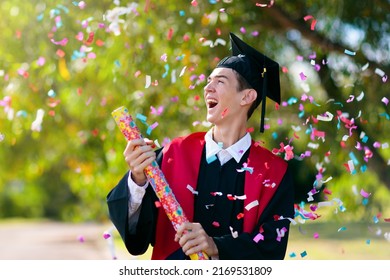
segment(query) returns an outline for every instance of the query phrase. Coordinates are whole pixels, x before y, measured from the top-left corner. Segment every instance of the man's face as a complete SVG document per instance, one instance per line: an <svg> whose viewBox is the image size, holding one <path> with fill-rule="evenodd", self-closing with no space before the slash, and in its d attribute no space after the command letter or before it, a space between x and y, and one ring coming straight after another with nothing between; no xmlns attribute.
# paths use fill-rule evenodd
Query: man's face
<svg viewBox="0 0 390 280"><path fill-rule="evenodd" d="M224 123L228 123L232 121L236 118L238 119L240 115L244 113L241 105L242 93L237 91L238 83L236 75L231 68L216 68L208 78L207 84L204 88L204 97L207 108L207 121L217 125Z"/></svg>

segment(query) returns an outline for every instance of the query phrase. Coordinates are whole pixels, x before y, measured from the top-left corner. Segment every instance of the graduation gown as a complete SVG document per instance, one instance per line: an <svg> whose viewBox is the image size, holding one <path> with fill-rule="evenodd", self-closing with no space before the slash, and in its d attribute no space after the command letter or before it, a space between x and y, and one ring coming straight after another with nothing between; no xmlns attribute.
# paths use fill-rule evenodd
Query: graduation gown
<svg viewBox="0 0 390 280"><path fill-rule="evenodd" d="M166 147L162 151L158 151L157 161L161 167L168 182L187 217L192 221L201 223L206 232L212 237L218 248L220 259L283 259L286 253L290 221L286 218L293 218L294 213L292 177L287 167L287 163L267 150L258 146L254 142L238 164L232 159L221 167L218 160L207 163L205 156L204 133L195 133L188 136L175 139ZM157 198L152 188L148 186L140 208L140 214L135 233L131 235L128 226L128 206L129 194L126 174L117 185L107 196L107 200L110 218L118 230L129 252L134 255L143 254L148 248L150 244L154 247L152 259L186 259L177 242L173 242L175 230L163 211L162 207L156 208L155 202ZM195 195L187 189L188 184L197 191ZM242 169L245 162L250 169Z"/></svg>

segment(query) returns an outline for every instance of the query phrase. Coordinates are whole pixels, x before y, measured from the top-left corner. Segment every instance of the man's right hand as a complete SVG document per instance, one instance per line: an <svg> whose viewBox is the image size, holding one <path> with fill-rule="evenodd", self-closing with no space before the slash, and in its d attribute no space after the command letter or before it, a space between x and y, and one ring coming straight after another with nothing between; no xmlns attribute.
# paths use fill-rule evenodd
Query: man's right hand
<svg viewBox="0 0 390 280"><path fill-rule="evenodd" d="M155 146L153 141L146 138L144 139L137 139L128 141L127 145L123 153L125 160L128 165L131 172L132 179L137 185L142 186L146 183L147 179L145 174L144 169L153 162L156 158L154 150Z"/></svg>

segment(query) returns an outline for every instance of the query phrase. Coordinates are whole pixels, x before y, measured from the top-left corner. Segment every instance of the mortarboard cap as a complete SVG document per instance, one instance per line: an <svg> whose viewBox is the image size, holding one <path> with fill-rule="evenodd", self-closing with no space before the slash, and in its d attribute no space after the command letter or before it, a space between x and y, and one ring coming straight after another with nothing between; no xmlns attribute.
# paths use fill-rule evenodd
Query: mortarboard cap
<svg viewBox="0 0 390 280"><path fill-rule="evenodd" d="M232 55L224 58L218 63L217 68L229 68L233 69L241 75L248 83L252 87L257 91L256 107L262 102L262 108L260 130L262 133L264 130L265 102L267 97L280 104L281 98L280 93L279 64L258 51L244 42L231 32L230 34L230 40L232 47Z"/></svg>

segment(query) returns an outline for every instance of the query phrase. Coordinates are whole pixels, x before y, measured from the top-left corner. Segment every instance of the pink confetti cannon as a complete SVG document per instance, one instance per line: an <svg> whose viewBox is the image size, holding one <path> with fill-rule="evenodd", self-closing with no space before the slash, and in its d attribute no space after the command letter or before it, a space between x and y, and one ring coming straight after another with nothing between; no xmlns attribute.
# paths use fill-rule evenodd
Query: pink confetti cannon
<svg viewBox="0 0 390 280"><path fill-rule="evenodd" d="M181 206L180 206L166 180L164 175L159 167L157 162L155 161L145 168L144 172L149 182L152 186L160 202L175 230L182 224L189 221L186 217ZM139 130L128 111L128 109L124 107L120 107L113 111L112 115L116 123L123 134L128 141L141 138L143 137ZM190 255L191 260L207 260L208 256L203 252L198 252L200 253Z"/></svg>

